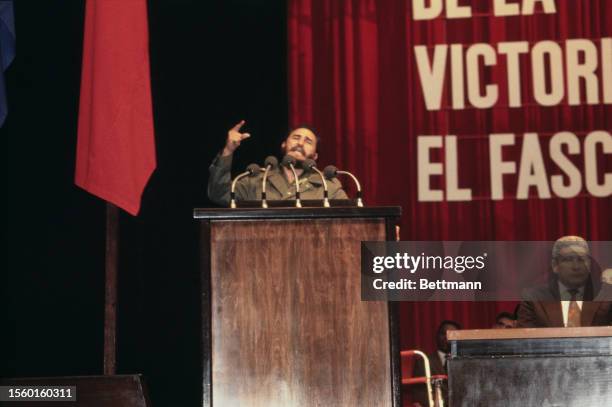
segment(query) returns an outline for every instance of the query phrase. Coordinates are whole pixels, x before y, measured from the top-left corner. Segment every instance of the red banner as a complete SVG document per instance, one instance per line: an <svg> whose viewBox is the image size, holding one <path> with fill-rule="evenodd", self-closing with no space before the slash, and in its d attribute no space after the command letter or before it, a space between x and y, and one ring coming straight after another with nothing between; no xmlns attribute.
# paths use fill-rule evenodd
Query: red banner
<svg viewBox="0 0 612 407"><path fill-rule="evenodd" d="M156 165L152 104L150 84L147 11L146 0L87 0L86 10L81 91L79 114L77 158L75 177L76 184L89 192L117 205L133 215L139 212L142 192Z"/></svg>
<svg viewBox="0 0 612 407"><path fill-rule="evenodd" d="M401 232L403 240L554 240L566 234L580 235L589 240L612 240L612 24L612 3L606 0L344 0L334 1L292 0L289 7L289 36L290 122L311 123L322 135L320 158L357 173L364 186L367 205L402 205L404 213ZM408 323L402 327L411 335L404 345L431 347L436 324L443 318L457 318L472 327L486 327L499 305L492 304L489 310L469 304L412 304L403 305Z"/></svg>

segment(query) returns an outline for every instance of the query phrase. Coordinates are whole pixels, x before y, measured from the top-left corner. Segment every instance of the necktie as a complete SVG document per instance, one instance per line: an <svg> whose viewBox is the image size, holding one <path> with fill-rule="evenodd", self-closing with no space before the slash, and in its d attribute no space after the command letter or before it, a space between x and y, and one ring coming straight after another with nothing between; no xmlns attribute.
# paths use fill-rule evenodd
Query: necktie
<svg viewBox="0 0 612 407"><path fill-rule="evenodd" d="M567 327L581 327L581 311L576 301L576 296L579 290L575 289L569 289L568 292L571 296L568 313Z"/></svg>

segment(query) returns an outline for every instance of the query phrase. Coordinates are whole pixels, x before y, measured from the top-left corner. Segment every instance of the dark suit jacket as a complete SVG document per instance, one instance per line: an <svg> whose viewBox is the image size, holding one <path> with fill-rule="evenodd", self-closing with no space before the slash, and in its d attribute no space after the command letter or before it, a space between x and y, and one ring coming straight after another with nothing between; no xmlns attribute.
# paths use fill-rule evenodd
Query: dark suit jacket
<svg viewBox="0 0 612 407"><path fill-rule="evenodd" d="M428 406L428 400L426 384L416 384L410 386L411 401L420 403L424 407ZM437 351L427 354L430 364L430 375L443 375L448 374L441 362ZM425 377L425 371L424 364L421 358L415 357L417 358L414 365L413 377ZM448 405L448 387L446 382L444 382L442 388L443 395L445 399L445 405Z"/></svg>
<svg viewBox="0 0 612 407"><path fill-rule="evenodd" d="M558 282L556 278L551 278L548 286L544 287L540 287L529 290L524 293L524 300L521 304L518 311L518 327L528 328L533 327L564 327L560 296L558 286ZM612 307L610 302L593 302L593 286L589 282L585 287L581 315L581 326L599 326L612 324Z"/></svg>

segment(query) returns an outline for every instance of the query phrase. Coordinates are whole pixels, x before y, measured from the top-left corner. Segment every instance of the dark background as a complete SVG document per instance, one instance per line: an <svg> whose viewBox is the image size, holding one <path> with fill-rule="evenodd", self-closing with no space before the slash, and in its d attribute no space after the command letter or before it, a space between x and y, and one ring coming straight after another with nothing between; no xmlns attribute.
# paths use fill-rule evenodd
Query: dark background
<svg viewBox="0 0 612 407"><path fill-rule="evenodd" d="M199 0L149 0L151 66L158 166L144 194L140 216L120 215L120 236L118 373L144 373L154 406L197 405L201 393L200 364L198 237L196 223L190 216L193 207L211 206L205 195L207 167L224 142L228 128L244 118L252 138L241 146L234 167L235 171L276 151L287 130L287 98L286 3L281 0L226 0L212 3ZM6 73L10 113L0 132L3 195L2 268L0 287L0 377L102 374L103 343L105 202L77 188L73 183L85 1L48 0L43 2L15 1L17 56Z"/></svg>

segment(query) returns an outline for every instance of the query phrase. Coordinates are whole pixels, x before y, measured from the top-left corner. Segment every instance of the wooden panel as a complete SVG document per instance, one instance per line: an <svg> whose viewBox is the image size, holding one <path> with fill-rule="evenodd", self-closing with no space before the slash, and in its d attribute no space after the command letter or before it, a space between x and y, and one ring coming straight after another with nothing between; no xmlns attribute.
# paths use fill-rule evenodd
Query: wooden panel
<svg viewBox="0 0 612 407"><path fill-rule="evenodd" d="M373 406L382 407L391 405L391 387L388 312L387 302L362 302L360 298L360 241L365 240L386 240L384 219L337 219L329 220L226 221L211 223L211 288L212 360L213 406Z"/></svg>
<svg viewBox="0 0 612 407"><path fill-rule="evenodd" d="M210 407L212 402L212 371L211 346L212 342L211 331L211 280L210 282L211 256L210 221L202 221L200 231L200 260L202 273L201 276L201 318L202 340L202 352L201 356L202 360L202 392L201 407Z"/></svg>
<svg viewBox="0 0 612 407"><path fill-rule="evenodd" d="M450 334L452 353L449 362L449 382L451 405L456 406L505 406L512 407L535 406L590 406L597 407L608 405L612 397L612 339L609 327L588 327L582 328L552 328L492 330L488 333L484 330ZM506 333L500 331L518 331Z"/></svg>
<svg viewBox="0 0 612 407"><path fill-rule="evenodd" d="M554 355L573 356L596 355L612 356L612 337L578 337L574 338L537 338L481 340L457 341L451 341L451 357L481 357L514 356L528 355L533 356L549 356Z"/></svg>
<svg viewBox="0 0 612 407"><path fill-rule="evenodd" d="M449 361L450 396L451 406L480 407L500 406L509 407L544 406L575 407L602 407L611 405L612 395L612 358L608 356L587 356L583 357L515 357L493 358L469 358Z"/></svg>
<svg viewBox="0 0 612 407"><path fill-rule="evenodd" d="M554 328L528 328L504 329L459 330L448 331L448 340L467 340L490 339L550 338L595 337L612 336L612 327L589 327L561 328L558 327Z"/></svg>

